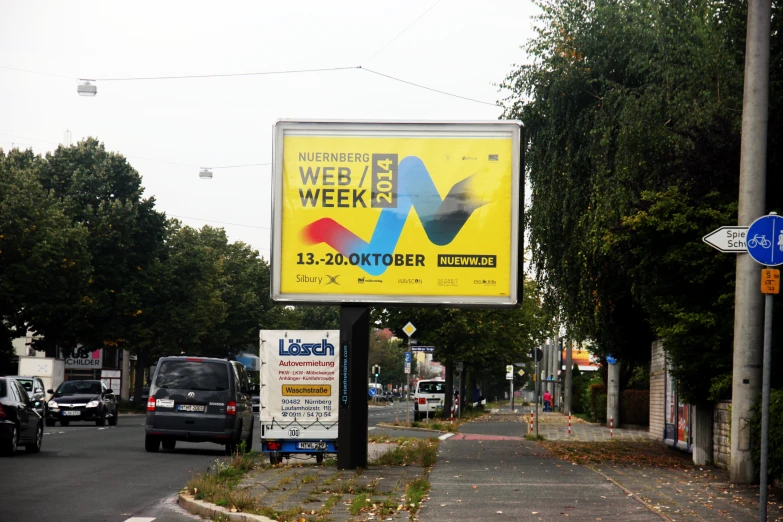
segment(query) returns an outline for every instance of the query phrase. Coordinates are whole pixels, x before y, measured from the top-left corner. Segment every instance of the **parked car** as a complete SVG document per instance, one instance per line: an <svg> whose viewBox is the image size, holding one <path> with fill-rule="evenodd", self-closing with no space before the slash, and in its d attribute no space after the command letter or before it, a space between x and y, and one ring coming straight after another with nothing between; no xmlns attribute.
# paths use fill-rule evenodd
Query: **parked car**
<svg viewBox="0 0 783 522"><path fill-rule="evenodd" d="M112 390L99 380L74 380L62 382L56 391L48 390L53 396L48 403L48 412L45 421L47 426L54 426L58 420L62 426L68 426L70 422L81 421L95 422L97 426L104 426L107 421L111 425L117 425L117 399Z"/></svg>
<svg viewBox="0 0 783 522"><path fill-rule="evenodd" d="M250 383L245 367L235 361L212 358L176 356L160 358L152 381L147 407L145 431L145 449L149 452L157 452L161 446L167 450L174 450L177 441L200 442L211 442L224 445L228 455L234 453L238 445L244 442L246 450L250 450L253 442L253 422Z"/></svg>
<svg viewBox="0 0 783 522"><path fill-rule="evenodd" d="M40 451L43 437L44 427L43 420L34 407L26 391L18 381L10 378L0 377L0 454L11 456L15 454L19 446L24 446L27 452L36 453Z"/></svg>
<svg viewBox="0 0 783 522"><path fill-rule="evenodd" d="M46 418L47 403L44 383L41 378L32 376L6 376L15 380L20 383L27 393L35 408L42 418Z"/></svg>
<svg viewBox="0 0 783 522"><path fill-rule="evenodd" d="M413 396L414 410L414 420L420 420L427 417L432 417L437 413L441 411L444 406L445 398L445 380L434 379L430 380L419 380Z"/></svg>

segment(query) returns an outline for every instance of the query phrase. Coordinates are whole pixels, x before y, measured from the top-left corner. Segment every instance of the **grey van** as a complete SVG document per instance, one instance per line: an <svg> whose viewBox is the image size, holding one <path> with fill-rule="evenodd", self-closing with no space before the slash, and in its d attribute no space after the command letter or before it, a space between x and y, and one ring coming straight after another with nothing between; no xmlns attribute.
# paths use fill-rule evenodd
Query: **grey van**
<svg viewBox="0 0 783 522"><path fill-rule="evenodd" d="M245 450L251 450L253 440L253 421L250 382L244 366L235 361L212 358L178 356L160 358L150 386L147 408L145 432L145 449L149 452L157 452L161 445L167 450L175 449L176 441L219 443L225 446L227 455L233 453L241 442L245 442Z"/></svg>

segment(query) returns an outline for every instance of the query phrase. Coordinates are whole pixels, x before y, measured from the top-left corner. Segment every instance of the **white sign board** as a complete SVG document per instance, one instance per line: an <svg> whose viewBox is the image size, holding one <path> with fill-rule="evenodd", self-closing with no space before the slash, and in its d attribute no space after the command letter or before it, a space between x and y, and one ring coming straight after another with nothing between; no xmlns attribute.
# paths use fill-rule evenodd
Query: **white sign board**
<svg viewBox="0 0 783 522"><path fill-rule="evenodd" d="M726 253L747 253L746 238L745 238L748 228L745 226L724 226L717 229L703 237L703 241L707 244L720 251Z"/></svg>
<svg viewBox="0 0 783 522"><path fill-rule="evenodd" d="M406 362L405 364L404 362L404 373L406 374L410 374L411 372L411 364L410 362Z"/></svg>
<svg viewBox="0 0 783 522"><path fill-rule="evenodd" d="M65 359L65 369L89 369L93 370L102 368L102 349L91 351L88 348L80 347L75 349L73 354L69 357Z"/></svg>
<svg viewBox="0 0 783 522"><path fill-rule="evenodd" d="M261 386L259 418L263 428L263 439L284 439L321 440L337 438L339 371L339 331L280 331L260 331Z"/></svg>

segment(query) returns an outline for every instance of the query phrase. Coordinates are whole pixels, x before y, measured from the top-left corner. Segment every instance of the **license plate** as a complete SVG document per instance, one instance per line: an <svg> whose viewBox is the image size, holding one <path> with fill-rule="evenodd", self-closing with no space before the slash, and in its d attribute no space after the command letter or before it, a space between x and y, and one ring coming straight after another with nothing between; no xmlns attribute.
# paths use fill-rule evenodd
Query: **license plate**
<svg viewBox="0 0 783 522"><path fill-rule="evenodd" d="M318 450L326 450L327 446L326 442L297 442L297 449Z"/></svg>
<svg viewBox="0 0 783 522"><path fill-rule="evenodd" d="M79 416L81 412L79 411L64 411L62 412L64 416Z"/></svg>
<svg viewBox="0 0 783 522"><path fill-rule="evenodd" d="M181 404L177 406L178 411L199 412L204 412L206 408L205 406L201 405L189 405Z"/></svg>

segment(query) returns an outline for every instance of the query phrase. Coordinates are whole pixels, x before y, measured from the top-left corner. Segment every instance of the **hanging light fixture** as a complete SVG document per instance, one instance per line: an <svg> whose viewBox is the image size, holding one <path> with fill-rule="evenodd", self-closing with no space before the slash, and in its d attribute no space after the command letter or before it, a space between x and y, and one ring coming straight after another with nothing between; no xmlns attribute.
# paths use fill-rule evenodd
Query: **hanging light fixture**
<svg viewBox="0 0 783 522"><path fill-rule="evenodd" d="M80 79L81 83L77 85L77 93L81 96L87 96L92 97L97 94L97 85L91 84L89 80L84 80Z"/></svg>
<svg viewBox="0 0 783 522"><path fill-rule="evenodd" d="M205 180L212 179L213 175L211 169L207 168L202 168L199 173L199 178Z"/></svg>

